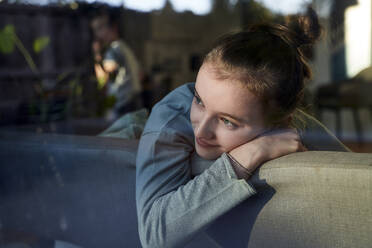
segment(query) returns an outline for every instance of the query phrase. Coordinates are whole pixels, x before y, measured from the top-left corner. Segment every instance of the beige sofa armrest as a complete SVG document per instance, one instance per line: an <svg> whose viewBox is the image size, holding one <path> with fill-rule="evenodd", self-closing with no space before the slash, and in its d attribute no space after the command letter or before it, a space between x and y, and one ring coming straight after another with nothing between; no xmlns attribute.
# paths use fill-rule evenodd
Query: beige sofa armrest
<svg viewBox="0 0 372 248"><path fill-rule="evenodd" d="M261 200L271 196L258 214L250 234L249 247L312 247L354 247L370 247L372 242L372 154L368 154L337 152L305 152L288 155L269 162L262 166L253 179L260 193L254 204L262 204Z"/></svg>

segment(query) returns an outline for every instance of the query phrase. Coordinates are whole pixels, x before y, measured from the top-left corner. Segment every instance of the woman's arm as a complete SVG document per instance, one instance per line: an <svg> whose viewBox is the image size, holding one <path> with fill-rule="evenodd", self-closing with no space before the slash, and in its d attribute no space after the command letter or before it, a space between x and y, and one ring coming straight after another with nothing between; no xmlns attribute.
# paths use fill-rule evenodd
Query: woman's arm
<svg viewBox="0 0 372 248"><path fill-rule="evenodd" d="M255 193L254 189L244 180L238 180L225 153L213 163L211 167L192 180L191 175L190 155L193 150L192 141L175 131L167 130L167 132L155 132L145 133L140 141L137 159L136 196L140 240L144 247L175 247L183 245L197 233L218 217Z"/></svg>
<svg viewBox="0 0 372 248"><path fill-rule="evenodd" d="M276 130L266 133L247 143L239 146L228 153L236 160L236 161L250 173L253 173L257 168L259 166L265 162L291 153L308 150L302 145L300 137L296 130L290 129L285 130Z"/></svg>

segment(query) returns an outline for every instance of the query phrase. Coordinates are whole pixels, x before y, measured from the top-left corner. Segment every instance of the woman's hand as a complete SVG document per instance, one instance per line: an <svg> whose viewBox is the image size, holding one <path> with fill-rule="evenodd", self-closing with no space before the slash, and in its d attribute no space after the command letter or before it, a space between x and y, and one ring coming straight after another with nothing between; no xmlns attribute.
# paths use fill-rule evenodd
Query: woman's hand
<svg viewBox="0 0 372 248"><path fill-rule="evenodd" d="M253 172L258 166L267 161L292 153L307 150L302 144L299 136L296 130L290 129L285 130L269 132L259 136L253 140L249 142L239 146L228 153L234 158L244 167L250 172Z"/></svg>

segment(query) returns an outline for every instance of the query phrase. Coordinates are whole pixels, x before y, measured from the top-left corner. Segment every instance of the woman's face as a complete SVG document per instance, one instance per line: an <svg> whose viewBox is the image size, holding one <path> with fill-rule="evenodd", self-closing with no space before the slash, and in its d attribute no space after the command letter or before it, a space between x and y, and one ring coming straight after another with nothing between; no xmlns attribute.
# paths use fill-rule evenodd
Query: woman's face
<svg viewBox="0 0 372 248"><path fill-rule="evenodd" d="M100 16L95 18L94 18L91 23L91 25L95 38L101 42L106 45L110 43L112 39L112 33L111 35L112 29L109 25L108 20L108 18L104 16Z"/></svg>
<svg viewBox="0 0 372 248"><path fill-rule="evenodd" d="M235 81L223 80L217 79L216 75L211 65L207 63L200 68L196 81L195 88L195 95L192 104L190 117L195 136L195 148L198 155L206 159L217 159L222 153L230 151L236 147L250 141L265 130L262 105L257 97L252 94L249 90L243 87L241 83Z"/></svg>

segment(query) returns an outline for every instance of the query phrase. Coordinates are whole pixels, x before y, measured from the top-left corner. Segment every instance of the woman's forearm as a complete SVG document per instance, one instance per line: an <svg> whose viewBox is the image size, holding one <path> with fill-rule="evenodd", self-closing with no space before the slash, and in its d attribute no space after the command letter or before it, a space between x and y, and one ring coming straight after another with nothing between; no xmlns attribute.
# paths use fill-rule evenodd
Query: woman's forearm
<svg viewBox="0 0 372 248"><path fill-rule="evenodd" d="M162 196L157 197L146 205L139 214L139 228L142 245L145 247L177 247L182 245L189 240L197 233L218 217L234 207L244 200L255 193L255 190L251 187L243 180L239 180L231 175L233 172L229 169L225 163L227 158L221 158L207 170L176 190Z"/></svg>
<svg viewBox="0 0 372 248"><path fill-rule="evenodd" d="M244 144L237 147L228 153L236 160L236 161L244 167L251 173L252 173L262 164L267 161L295 152L306 151L306 147L304 147L298 134L296 130L290 129L283 130L275 130L264 134Z"/></svg>
<svg viewBox="0 0 372 248"><path fill-rule="evenodd" d="M176 159L177 156L184 156L180 153L177 155L171 147L169 149L153 150L157 156L162 157L162 151L168 154L169 158L168 162L163 160L159 163L156 158L143 161L138 157L137 162L137 206L139 225L139 231L141 242L144 247L175 247L183 245L194 236L214 220L246 199L256 192L245 180L239 180L236 176L232 168L228 157L224 154L202 173L193 179L190 176L190 161L182 164L183 158ZM151 137L142 137L142 144L149 142ZM179 160L179 164L172 163ZM152 175L145 175L150 172Z"/></svg>

